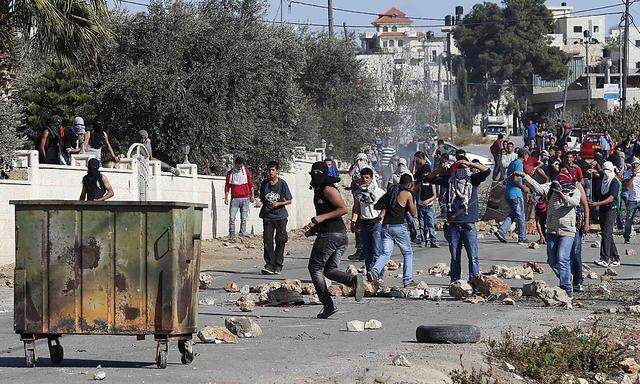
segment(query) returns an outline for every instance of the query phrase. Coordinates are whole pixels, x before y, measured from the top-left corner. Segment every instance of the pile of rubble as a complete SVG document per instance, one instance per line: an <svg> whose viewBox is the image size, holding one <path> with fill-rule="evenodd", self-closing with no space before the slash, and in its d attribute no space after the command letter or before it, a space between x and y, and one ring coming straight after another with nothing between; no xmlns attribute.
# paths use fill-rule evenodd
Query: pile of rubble
<svg viewBox="0 0 640 384"><path fill-rule="evenodd" d="M544 273L544 269L536 262L528 262L521 266L508 267L504 265L493 265L489 273L497 276L504 279L515 279L534 280L534 274L540 274Z"/></svg>
<svg viewBox="0 0 640 384"><path fill-rule="evenodd" d="M230 344L235 344L238 342L238 338L254 338L262 335L262 329L255 320L245 317L232 317L225 319L225 326L208 325L199 330L197 335L200 340L205 343L212 343L219 344L223 343Z"/></svg>

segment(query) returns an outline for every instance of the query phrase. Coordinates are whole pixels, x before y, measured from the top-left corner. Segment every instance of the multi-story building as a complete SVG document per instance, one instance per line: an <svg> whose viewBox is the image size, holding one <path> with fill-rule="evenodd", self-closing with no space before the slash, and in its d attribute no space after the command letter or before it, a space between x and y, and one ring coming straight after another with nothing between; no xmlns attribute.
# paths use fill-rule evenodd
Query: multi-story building
<svg viewBox="0 0 640 384"><path fill-rule="evenodd" d="M422 51L422 41L425 36L424 32L415 31L412 26L413 20L406 16L404 12L394 7L392 7L371 23L375 26L375 32L366 32L361 35L362 49L367 53L383 52L388 53L404 52L408 49L418 56Z"/></svg>

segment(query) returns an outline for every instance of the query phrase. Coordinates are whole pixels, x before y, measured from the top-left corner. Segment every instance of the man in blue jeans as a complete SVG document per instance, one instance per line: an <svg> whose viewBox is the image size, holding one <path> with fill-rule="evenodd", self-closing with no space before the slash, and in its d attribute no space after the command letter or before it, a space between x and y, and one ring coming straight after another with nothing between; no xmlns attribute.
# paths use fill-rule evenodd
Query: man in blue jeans
<svg viewBox="0 0 640 384"><path fill-rule="evenodd" d="M235 222L238 211L240 211L241 222L240 229L240 236L248 236L246 225L248 217L250 203L254 202L254 183L251 174L244 164L244 159L238 156L235 160L233 168L226 173L225 194L224 200L225 204L229 204L229 194L231 194L229 224L229 237L230 241L235 241Z"/></svg>
<svg viewBox="0 0 640 384"><path fill-rule="evenodd" d="M623 177L623 186L627 189L626 212L624 235L625 244L629 243L635 215L638 210L640 210L640 176L637 175L640 173L640 159L634 157L631 161L631 165L625 173Z"/></svg>
<svg viewBox="0 0 640 384"><path fill-rule="evenodd" d="M376 261L374 265L367 274L369 281L378 282L382 277L383 270L392 255L394 244L400 248L404 260L403 269L403 284L405 288L411 288L417 286L412 278L413 249L411 245L410 236L405 223L405 213L409 212L414 218L417 214L413 196L411 189L413 183L411 174L403 174L398 184L393 186L379 201L375 206L376 209L385 210L382 226L382 242L383 250L382 254Z"/></svg>
<svg viewBox="0 0 640 384"><path fill-rule="evenodd" d="M417 196L417 206L419 226L420 230L417 237L417 243L420 245L424 244L433 248L438 248L435 227L435 214L434 203L437 198L436 187L427 177L432 170L427 160L425 152L416 152L414 156L414 162L417 167L414 177L414 190Z"/></svg>
<svg viewBox="0 0 640 384"><path fill-rule="evenodd" d="M526 244L527 238L527 231L525 221L524 196L523 192L528 193L528 188L524 185L521 177L515 176L515 173L520 173L524 171L524 162L529 158L529 152L525 147L518 150L518 157L508 166L506 179L505 196L509 206L509 216L503 222L499 230L494 233L501 243L507 243L506 235L511 226L512 222L516 221L518 236L518 244Z"/></svg>
<svg viewBox="0 0 640 384"><path fill-rule="evenodd" d="M450 276L452 282L460 280L461 276L461 259L462 247L466 250L469 261L469 281L480 274L476 223L479 219L478 186L490 176L491 170L478 162L470 162L466 157L466 153L459 149L456 153L456 162L452 168L454 168L453 174L449 175L441 163L428 176L435 184L448 185L449 193L449 200L446 225L449 242L449 249L451 257Z"/></svg>
<svg viewBox="0 0 640 384"><path fill-rule="evenodd" d="M360 169L362 183L354 188L354 205L352 210L351 227L352 232L356 232L356 226L359 226L360 232L361 249L365 262L366 270L370 271L376 261L382 253L382 215L381 211L375 209L374 206L384 193L373 180L374 174L372 168L368 167Z"/></svg>

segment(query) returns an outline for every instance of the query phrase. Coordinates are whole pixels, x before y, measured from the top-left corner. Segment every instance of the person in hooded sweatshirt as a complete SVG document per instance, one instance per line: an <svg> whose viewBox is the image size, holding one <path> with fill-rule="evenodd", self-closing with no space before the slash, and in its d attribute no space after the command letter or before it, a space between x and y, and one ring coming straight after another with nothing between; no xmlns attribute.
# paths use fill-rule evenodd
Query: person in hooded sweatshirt
<svg viewBox="0 0 640 384"><path fill-rule="evenodd" d="M87 200L88 201L105 201L114 196L113 189L106 176L99 171L100 165L99 160L93 158L88 160L88 169L87 173L82 180L82 191L80 197L81 201Z"/></svg>
<svg viewBox="0 0 640 384"><path fill-rule="evenodd" d="M65 134L63 138L63 149L62 153L67 165L71 165L71 155L81 153L83 149L84 138L85 132L86 134L84 121L82 117L75 117L73 124L70 128L65 130Z"/></svg>
<svg viewBox="0 0 640 384"><path fill-rule="evenodd" d="M306 232L306 236L316 236L310 255L308 267L312 281L319 299L323 306L323 310L316 316L321 319L325 319L338 312L326 284L325 277L333 281L355 288L355 295L356 301L361 301L364 295L364 279L362 275L358 274L354 276L339 269L340 260L348 244L346 229L342 216L348 213L346 204L335 184L340 179L330 175L328 166L325 161L314 162L311 168L311 186L314 192L313 202L316 214L311 220L313 227Z"/></svg>
<svg viewBox="0 0 640 384"><path fill-rule="evenodd" d="M562 164L556 180L542 184L523 172L516 172L517 176L524 177L524 181L537 193L546 195L547 205L546 233L547 249L547 261L550 266L560 281L560 286L571 298L573 294L573 280L571 264L571 253L576 233L576 207L581 203L581 191L576 188L576 181L573 176L570 169L566 164Z"/></svg>
<svg viewBox="0 0 640 384"><path fill-rule="evenodd" d="M105 147L108 153L114 162L119 162L119 158L115 154L110 143L108 134L104 130L104 123L102 119L96 116L93 121L93 125L92 129L86 132L84 140L84 150L89 156L89 158L94 158L101 161L102 157L102 148Z"/></svg>
<svg viewBox="0 0 640 384"><path fill-rule="evenodd" d="M591 202L590 207L598 207L602 234L602 238L600 250L600 259L594 263L604 267L620 265L620 258L613 237L613 231L616 219L616 213L621 207L621 202L622 182L616 173L616 169L612 162L606 160L602 166L601 177L600 196L600 200Z"/></svg>
<svg viewBox="0 0 640 384"><path fill-rule="evenodd" d="M449 242L449 249L451 257L450 277L453 282L461 279L461 258L462 248L465 248L469 262L469 281L480 275L477 233L476 224L479 218L479 208L477 187L490 176L491 170L480 163L468 161L465 150L457 150L456 155L456 161L450 169L455 169L450 175L447 164L442 162L429 174L428 178L435 184L448 187L448 200L445 226L446 224L445 234Z"/></svg>

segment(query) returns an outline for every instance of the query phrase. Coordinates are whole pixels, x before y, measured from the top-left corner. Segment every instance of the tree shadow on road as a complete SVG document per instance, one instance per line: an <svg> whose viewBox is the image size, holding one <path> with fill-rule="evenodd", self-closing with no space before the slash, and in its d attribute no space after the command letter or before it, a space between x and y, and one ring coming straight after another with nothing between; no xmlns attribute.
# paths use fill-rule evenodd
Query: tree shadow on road
<svg viewBox="0 0 640 384"><path fill-rule="evenodd" d="M37 359L36 367L54 367L58 368L63 367L79 367L94 368L99 365L103 368L156 368L156 363L151 359L145 362L133 361L119 361L107 360L85 359L67 359L65 358L61 364L53 364L49 358L43 357ZM0 368L26 368L25 357L0 357Z"/></svg>

